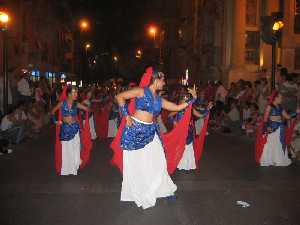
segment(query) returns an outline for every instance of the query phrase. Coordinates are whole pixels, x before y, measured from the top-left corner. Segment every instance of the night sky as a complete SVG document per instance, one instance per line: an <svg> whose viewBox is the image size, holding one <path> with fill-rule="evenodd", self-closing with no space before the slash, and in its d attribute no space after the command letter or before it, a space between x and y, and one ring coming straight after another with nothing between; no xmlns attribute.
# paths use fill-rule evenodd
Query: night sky
<svg viewBox="0 0 300 225"><path fill-rule="evenodd" d="M163 5L161 0L111 0L107 1L91 0L71 0L70 2L74 15L80 17L85 17L90 19L92 23L92 29L90 35L99 50L113 50L122 52L137 48L143 45L148 41L146 33L146 26L153 23L155 24L159 23L161 19L160 13Z"/></svg>

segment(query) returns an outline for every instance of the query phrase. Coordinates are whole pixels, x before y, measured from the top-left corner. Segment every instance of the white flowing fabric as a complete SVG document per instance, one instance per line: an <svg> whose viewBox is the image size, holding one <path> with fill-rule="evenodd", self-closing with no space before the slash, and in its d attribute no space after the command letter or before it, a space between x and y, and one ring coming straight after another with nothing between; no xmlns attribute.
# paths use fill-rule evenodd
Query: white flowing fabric
<svg viewBox="0 0 300 225"><path fill-rule="evenodd" d="M114 137L115 137L118 130L117 121L117 119L111 119L113 120L109 120L108 131L108 136L109 138Z"/></svg>
<svg viewBox="0 0 300 225"><path fill-rule="evenodd" d="M97 133L96 135L94 120L93 115L89 117L89 125L90 129L91 139L94 140L97 138ZM85 120L83 120L83 125L85 124Z"/></svg>
<svg viewBox="0 0 300 225"><path fill-rule="evenodd" d="M195 125L196 135L199 135L203 127L204 122L204 118L198 118L200 119L196 120Z"/></svg>
<svg viewBox="0 0 300 225"><path fill-rule="evenodd" d="M282 145L280 141L280 128L278 128L275 132L268 134L267 141L267 142L264 146L263 152L260 161L260 165L263 166L288 166L292 163L288 156L288 152L287 148L283 153Z"/></svg>
<svg viewBox="0 0 300 225"><path fill-rule="evenodd" d="M156 200L158 198L165 197L173 195L177 188L171 179L167 171L167 164L164 152L164 150L158 135L155 134L155 136L152 142L148 144L142 149L130 151L123 150L123 178L121 194L121 201L134 201L138 207L142 207L144 209L155 206Z"/></svg>
<svg viewBox="0 0 300 225"><path fill-rule="evenodd" d="M180 170L191 170L196 169L195 157L194 155L193 142L190 144L185 146L185 149L182 157L177 167Z"/></svg>
<svg viewBox="0 0 300 225"><path fill-rule="evenodd" d="M77 170L79 169L80 163L80 146L81 148L80 141L79 131L72 140L68 141L61 141L62 147L62 160L61 175L77 175Z"/></svg>

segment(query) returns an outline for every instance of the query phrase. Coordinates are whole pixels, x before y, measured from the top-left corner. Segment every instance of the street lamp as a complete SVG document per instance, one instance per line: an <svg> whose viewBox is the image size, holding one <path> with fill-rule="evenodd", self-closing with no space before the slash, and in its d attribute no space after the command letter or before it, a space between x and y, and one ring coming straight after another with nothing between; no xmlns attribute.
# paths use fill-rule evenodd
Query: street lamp
<svg viewBox="0 0 300 225"><path fill-rule="evenodd" d="M117 56L113 56L113 58L114 62L118 62L118 57Z"/></svg>
<svg viewBox="0 0 300 225"><path fill-rule="evenodd" d="M79 24L81 31L87 31L88 30L90 25L88 20L84 19L83 19L81 20L80 20Z"/></svg>
<svg viewBox="0 0 300 225"><path fill-rule="evenodd" d="M8 66L7 47L7 26L10 18L9 17L8 13L4 12L5 11L0 11L0 31L2 32L3 38L3 61L2 60L3 68L3 100L2 98L4 114L6 114L8 111Z"/></svg>
<svg viewBox="0 0 300 225"><path fill-rule="evenodd" d="M142 56L142 50L138 49L136 52L136 58L140 59Z"/></svg>
<svg viewBox="0 0 300 225"><path fill-rule="evenodd" d="M156 38L157 28L154 26L150 26L148 31L150 36L151 36L154 38L154 42Z"/></svg>
<svg viewBox="0 0 300 225"><path fill-rule="evenodd" d="M272 74L271 79L272 77L271 88L275 90L276 80L275 76L276 64L276 51L277 43L280 39L281 36L281 32L284 26L284 24L282 20L283 16L281 12L276 12L269 16L264 16L261 18L262 22L261 36L263 40L266 44L270 44L272 47Z"/></svg>

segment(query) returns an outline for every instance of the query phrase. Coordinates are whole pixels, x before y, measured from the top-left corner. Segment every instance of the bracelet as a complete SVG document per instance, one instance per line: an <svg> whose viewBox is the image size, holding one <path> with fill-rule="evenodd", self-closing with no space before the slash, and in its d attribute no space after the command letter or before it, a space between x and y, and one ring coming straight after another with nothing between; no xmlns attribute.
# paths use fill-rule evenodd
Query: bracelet
<svg viewBox="0 0 300 225"><path fill-rule="evenodd" d="M189 98L191 99L186 100L186 102L188 105L193 104L196 100L196 98Z"/></svg>
<svg viewBox="0 0 300 225"><path fill-rule="evenodd" d="M125 117L129 115L128 108L126 104L125 104L121 106L119 106L119 111L121 114L121 115Z"/></svg>
<svg viewBox="0 0 300 225"><path fill-rule="evenodd" d="M297 112L294 112L290 114L291 119L292 118L296 118L298 114Z"/></svg>

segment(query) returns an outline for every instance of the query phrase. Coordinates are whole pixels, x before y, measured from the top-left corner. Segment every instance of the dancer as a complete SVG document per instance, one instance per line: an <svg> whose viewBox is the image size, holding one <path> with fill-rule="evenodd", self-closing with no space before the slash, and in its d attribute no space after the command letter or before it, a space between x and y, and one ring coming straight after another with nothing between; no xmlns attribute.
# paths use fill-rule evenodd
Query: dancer
<svg viewBox="0 0 300 225"><path fill-rule="evenodd" d="M187 134L185 149L182 157L177 167L180 170L193 170L197 168L197 163L196 159L200 159L200 155L199 157L194 150L195 141L194 141L196 137L195 132L194 120L192 119L191 119L189 124L188 135ZM212 106L212 103L209 103L207 107L202 106L196 110L194 107L193 111L193 115L197 118L201 118L201 119L207 116ZM184 113L184 110L181 111L176 113L174 117L174 126L176 126L177 122L181 119ZM179 103L185 102L190 97L186 94L181 97ZM199 133L200 134L202 130L203 124L202 122L202 124ZM206 134L206 128L205 130L205 136ZM198 151L200 154L202 151L201 152Z"/></svg>
<svg viewBox="0 0 300 225"><path fill-rule="evenodd" d="M82 100L81 104L89 108L93 107L92 106L92 101L93 91L91 89L87 89L83 97L83 102ZM90 130L91 138L92 140L96 140L97 136L95 129L95 124L94 119L93 112L89 112L89 118L88 118ZM84 110L81 115L82 117L83 119L84 117L84 112L85 114ZM84 125L86 121L84 118L83 121L83 125Z"/></svg>
<svg viewBox="0 0 300 225"><path fill-rule="evenodd" d="M263 120L260 125L257 132L256 147L256 161L262 166L288 166L292 163L288 156L287 145L290 144L286 142L287 138L285 134L284 120L289 120L293 117L297 115L297 112L290 115L281 107L282 99L282 95L278 91L274 91L269 99L269 103L266 107ZM290 133L289 131L286 133ZM287 141L290 142L290 140Z"/></svg>
<svg viewBox="0 0 300 225"><path fill-rule="evenodd" d="M63 92L60 98L60 102L55 106L51 112L52 118L57 125L56 130L55 160L56 172L60 175L77 175L77 172L80 166L82 167L88 162L89 158L89 152L91 148L91 143L88 126L88 122L81 132L81 141L80 138L80 126L78 121L77 114L78 108L83 110L87 112L90 111L89 108L81 104L76 102L78 94L77 88L72 86L67 86L63 88ZM54 115L59 110L58 119L57 121ZM88 119L88 113L86 113L86 119ZM81 151L81 145L83 148Z"/></svg>
<svg viewBox="0 0 300 225"><path fill-rule="evenodd" d="M180 111L192 104L194 99L189 100L188 102L177 105L164 99L157 95L157 91L161 90L165 84L165 78L163 73L159 72L153 72L152 68L148 68L141 81L140 88L134 88L128 91L123 92L116 96L117 101L119 105L122 116L126 118L126 125L122 132L120 143L118 141L118 133L111 146L114 151L114 161L123 172L123 178L121 194L121 201L131 201L135 202L137 206L145 209L154 206L157 198L174 196L177 187L169 177L166 159L163 146L161 142L157 126L154 122L154 117L158 115L162 108L172 111ZM130 99L134 99L135 103L135 110L131 116L125 102ZM196 93L195 89L188 89L195 99ZM120 154L120 145L122 150L122 154Z"/></svg>

